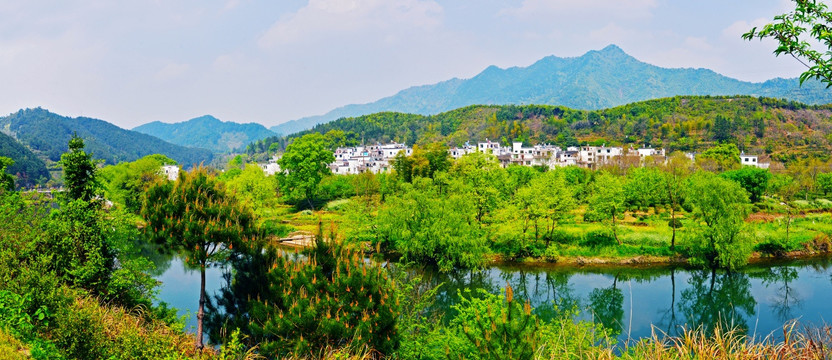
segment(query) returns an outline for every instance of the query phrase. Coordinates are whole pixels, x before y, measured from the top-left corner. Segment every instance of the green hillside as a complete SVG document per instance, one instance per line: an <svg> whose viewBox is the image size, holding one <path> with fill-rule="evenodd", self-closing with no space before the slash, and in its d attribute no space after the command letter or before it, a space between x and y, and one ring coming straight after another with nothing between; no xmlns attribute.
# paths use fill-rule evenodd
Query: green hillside
<svg viewBox="0 0 832 360"><path fill-rule="evenodd" d="M477 104L517 105L530 104L560 105L576 109L595 110L619 106L635 102L681 95L697 95L726 96L743 95L782 98L810 104L832 103L832 93L819 81L810 80L800 85L798 79L775 79L760 83L746 82L724 76L708 69L664 68L639 61L613 44L601 50L588 52L580 57L564 58L553 56L544 57L528 67L514 67L502 69L492 65L470 79L453 79L435 84L408 88L392 96L367 104L353 104L335 109L326 114L290 121L270 128L276 133L286 135L311 128L315 125L335 120L342 117L351 117L387 111L429 115Z"/></svg>
<svg viewBox="0 0 832 360"><path fill-rule="evenodd" d="M30 187L44 182L48 180L50 176L45 164L37 155L8 135L0 133L0 156L8 157L16 162L6 170L16 177L16 185L19 187Z"/></svg>
<svg viewBox="0 0 832 360"><path fill-rule="evenodd" d="M233 122L223 122L212 116L206 115L183 122L171 124L156 121L136 127L134 131L154 136L171 143L183 146L202 148L208 149L219 153L229 152L243 148L247 144L271 136L276 135L262 125L254 123L241 124Z"/></svg>
<svg viewBox="0 0 832 360"><path fill-rule="evenodd" d="M103 120L82 117L72 118L59 115L40 108L22 110L0 118L0 131L10 135L43 158L53 162L60 160L60 155L66 151L68 142L74 132L84 139L88 150L94 154L95 158L104 160L108 165L124 161L133 161L149 154L163 154L185 165L211 161L213 155L209 150L188 148L172 144L152 136L120 128Z"/></svg>
<svg viewBox="0 0 832 360"><path fill-rule="evenodd" d="M646 144L671 150L692 151L701 150L720 140L735 143L746 152L771 155L774 160L787 162L797 157L814 156L827 159L832 151L832 105L817 106L767 98L747 97L680 96L634 103L603 110L588 111L548 105L504 106L484 105L470 106L430 116L386 112L351 118L343 118L294 135L299 136L309 132L344 131L338 137L346 143L397 141L412 144L444 143L449 146L461 146L467 141L476 142L488 139L506 143L519 140L528 144L549 143L567 146L589 143L598 144ZM279 138L270 138L250 146L250 152L261 152Z"/></svg>

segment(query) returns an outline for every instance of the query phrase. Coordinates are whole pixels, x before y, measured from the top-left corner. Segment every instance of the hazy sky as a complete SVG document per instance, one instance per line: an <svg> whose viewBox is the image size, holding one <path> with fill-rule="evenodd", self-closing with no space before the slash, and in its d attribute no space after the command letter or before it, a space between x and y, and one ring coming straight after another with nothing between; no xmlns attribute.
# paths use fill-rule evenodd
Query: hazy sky
<svg viewBox="0 0 832 360"><path fill-rule="evenodd" d="M41 106L59 114L100 118L128 129L149 121L178 122L205 114L237 122L258 122L268 126L305 116L321 114L344 104L371 102L413 85L429 84L455 77L470 78L491 64L503 67L526 66L547 55L573 57L614 43L639 60L665 67L704 67L741 80L760 81L775 77L796 77L803 69L794 59L773 57L773 42L742 41L740 34L791 8L788 0L475 0L229 0L79 1L0 1L0 114L11 113L21 108Z"/></svg>

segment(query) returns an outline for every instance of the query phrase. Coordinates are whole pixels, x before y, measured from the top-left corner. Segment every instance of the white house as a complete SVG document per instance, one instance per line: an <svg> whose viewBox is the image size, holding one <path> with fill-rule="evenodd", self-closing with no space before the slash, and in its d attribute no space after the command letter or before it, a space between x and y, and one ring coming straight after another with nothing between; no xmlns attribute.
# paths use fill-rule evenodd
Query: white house
<svg viewBox="0 0 832 360"><path fill-rule="evenodd" d="M759 157L756 155L748 155L743 152L740 156L740 163L744 166L754 166L760 168L765 169L769 168L770 163L763 163L759 161Z"/></svg>
<svg viewBox="0 0 832 360"><path fill-rule="evenodd" d="M168 180L173 181L177 180L179 176L179 173L180 169L178 166L174 165L170 165L164 164L161 169L161 173L166 176Z"/></svg>

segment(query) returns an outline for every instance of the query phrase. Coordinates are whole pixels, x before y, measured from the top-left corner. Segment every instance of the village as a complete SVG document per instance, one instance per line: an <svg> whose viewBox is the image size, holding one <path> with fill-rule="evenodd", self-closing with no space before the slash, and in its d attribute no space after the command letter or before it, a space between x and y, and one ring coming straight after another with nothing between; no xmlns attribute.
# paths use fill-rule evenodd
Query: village
<svg viewBox="0 0 832 360"><path fill-rule="evenodd" d="M448 151L451 158L458 159L467 154L478 152L489 153L495 155L503 168L512 165L545 167L551 169L563 166L577 166L594 169L604 165L641 165L646 160L660 161L666 157L666 150L649 147L591 146L570 146L565 149L549 144L538 144L527 148L522 142L515 142L509 147L486 139L475 146L468 143L461 147L450 148ZM328 165L333 174L343 175L367 172L378 173L390 171L395 157L401 152L408 156L412 155L413 148L400 143L391 142L387 144L380 144L350 147L339 147L334 152L335 161ZM759 156L742 153L740 164L762 168L768 168L768 163L760 162ZM281 171L277 161L280 156L275 156L267 163L258 164L268 176ZM695 153L685 153L692 162L695 157Z"/></svg>

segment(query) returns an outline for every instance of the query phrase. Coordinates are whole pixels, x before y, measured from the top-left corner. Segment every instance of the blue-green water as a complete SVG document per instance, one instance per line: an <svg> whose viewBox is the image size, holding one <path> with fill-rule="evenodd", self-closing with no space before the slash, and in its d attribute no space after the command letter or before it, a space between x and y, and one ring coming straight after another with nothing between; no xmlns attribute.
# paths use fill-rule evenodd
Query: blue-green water
<svg viewBox="0 0 832 360"><path fill-rule="evenodd" d="M508 266L494 266L482 271L464 271L448 274L425 272L423 276L425 282L432 285L442 283L435 307L453 317L451 306L458 301L457 291L465 289L483 289L497 294L509 283L517 297L529 299L539 315L546 317L556 314L555 308L581 310L581 318L603 324L613 330L621 340L649 337L654 329L675 335L681 327L711 327L720 321L746 328L748 333L759 339L771 334L776 338L781 335L783 323L798 318L803 325L820 325L832 317L832 262L828 259L812 259L746 267L742 272L731 273L679 268L583 268ZM199 272L185 268L179 259L173 258L168 268L157 277L162 283L160 299L179 309L180 314L193 314L186 323L195 330L195 316L198 303ZM225 283L222 269L210 268L207 274L207 293L214 296Z"/></svg>

